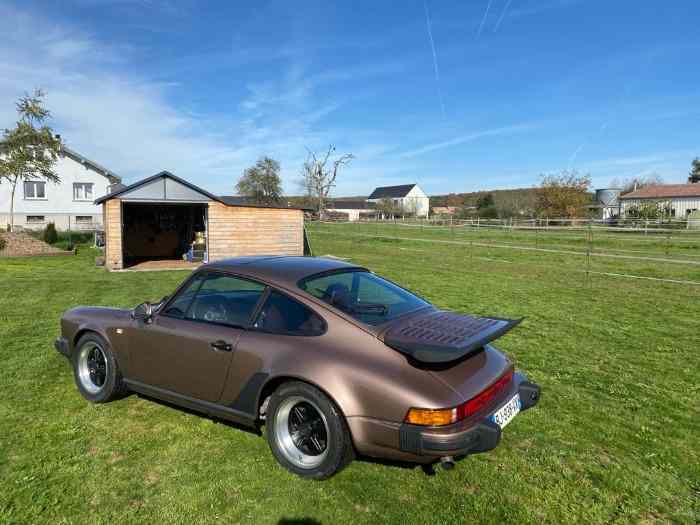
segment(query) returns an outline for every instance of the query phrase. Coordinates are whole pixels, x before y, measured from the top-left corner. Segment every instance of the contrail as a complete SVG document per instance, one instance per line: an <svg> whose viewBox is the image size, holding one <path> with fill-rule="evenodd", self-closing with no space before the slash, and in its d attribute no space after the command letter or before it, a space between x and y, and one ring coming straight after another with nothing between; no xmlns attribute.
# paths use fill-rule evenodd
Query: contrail
<svg viewBox="0 0 700 525"><path fill-rule="evenodd" d="M503 20L512 1L513 0L507 0L507 1L499 18L495 26L494 25L493 33L497 32L499 28L501 23Z"/></svg>
<svg viewBox="0 0 700 525"><path fill-rule="evenodd" d="M489 0L483 17L479 26L476 36L477 41L480 37L481 33L486 20L493 0Z"/></svg>
<svg viewBox="0 0 700 525"><path fill-rule="evenodd" d="M445 109L443 97L440 85L440 78L436 50L432 33L430 16L426 0L424 0L424 6L426 18L427 29L433 57L434 67L434 71L438 95L443 118L445 118Z"/></svg>

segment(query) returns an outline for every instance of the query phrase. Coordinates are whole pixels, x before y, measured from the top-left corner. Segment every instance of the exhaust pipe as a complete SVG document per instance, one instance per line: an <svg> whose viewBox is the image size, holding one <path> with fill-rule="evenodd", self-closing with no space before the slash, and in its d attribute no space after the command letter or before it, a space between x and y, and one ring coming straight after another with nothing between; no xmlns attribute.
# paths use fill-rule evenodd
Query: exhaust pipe
<svg viewBox="0 0 700 525"><path fill-rule="evenodd" d="M444 470L448 471L454 468L455 464L454 458L451 456L445 456L440 458L440 463L442 467Z"/></svg>

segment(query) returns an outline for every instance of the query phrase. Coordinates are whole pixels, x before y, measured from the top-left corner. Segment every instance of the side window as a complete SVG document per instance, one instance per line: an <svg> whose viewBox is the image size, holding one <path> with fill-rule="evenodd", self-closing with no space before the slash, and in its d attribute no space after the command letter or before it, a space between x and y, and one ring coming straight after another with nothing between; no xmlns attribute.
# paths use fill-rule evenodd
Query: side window
<svg viewBox="0 0 700 525"><path fill-rule="evenodd" d="M175 298L162 313L167 316L178 318L184 318L193 299L204 279L203 274L199 274L183 289L179 293Z"/></svg>
<svg viewBox="0 0 700 525"><path fill-rule="evenodd" d="M197 292L191 305L185 314L185 318L194 320L219 323L238 327L246 326L265 288L263 284L231 276L219 274L211 274L206 278Z"/></svg>
<svg viewBox="0 0 700 525"><path fill-rule="evenodd" d="M325 333L326 325L322 318L302 304L276 291L271 291L256 320L253 327L261 331L275 334L305 336L316 336Z"/></svg>

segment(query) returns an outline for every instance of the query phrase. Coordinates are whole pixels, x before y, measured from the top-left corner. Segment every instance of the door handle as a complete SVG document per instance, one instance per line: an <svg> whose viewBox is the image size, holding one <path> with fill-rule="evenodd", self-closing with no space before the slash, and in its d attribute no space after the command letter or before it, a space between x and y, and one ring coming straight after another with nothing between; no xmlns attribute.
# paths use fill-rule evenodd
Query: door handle
<svg viewBox="0 0 700 525"><path fill-rule="evenodd" d="M210 346L211 350L221 352L228 352L232 351L232 345L222 340L219 340L214 342L210 343Z"/></svg>

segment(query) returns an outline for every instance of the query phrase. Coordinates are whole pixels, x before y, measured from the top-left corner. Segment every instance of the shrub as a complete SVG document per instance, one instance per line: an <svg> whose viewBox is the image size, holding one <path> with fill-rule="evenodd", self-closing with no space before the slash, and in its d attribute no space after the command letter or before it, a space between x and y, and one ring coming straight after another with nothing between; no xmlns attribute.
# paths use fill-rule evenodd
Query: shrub
<svg viewBox="0 0 700 525"><path fill-rule="evenodd" d="M49 223L46 227L44 231L43 239L47 244L52 244L56 243L58 239L58 235L54 223Z"/></svg>
<svg viewBox="0 0 700 525"><path fill-rule="evenodd" d="M6 246L6 241L4 237L0 236L0 251L2 251Z"/></svg>
<svg viewBox="0 0 700 525"><path fill-rule="evenodd" d="M498 211L495 207L491 206L489 207L483 208L478 210L478 215L482 218L493 219L497 219L499 216Z"/></svg>

